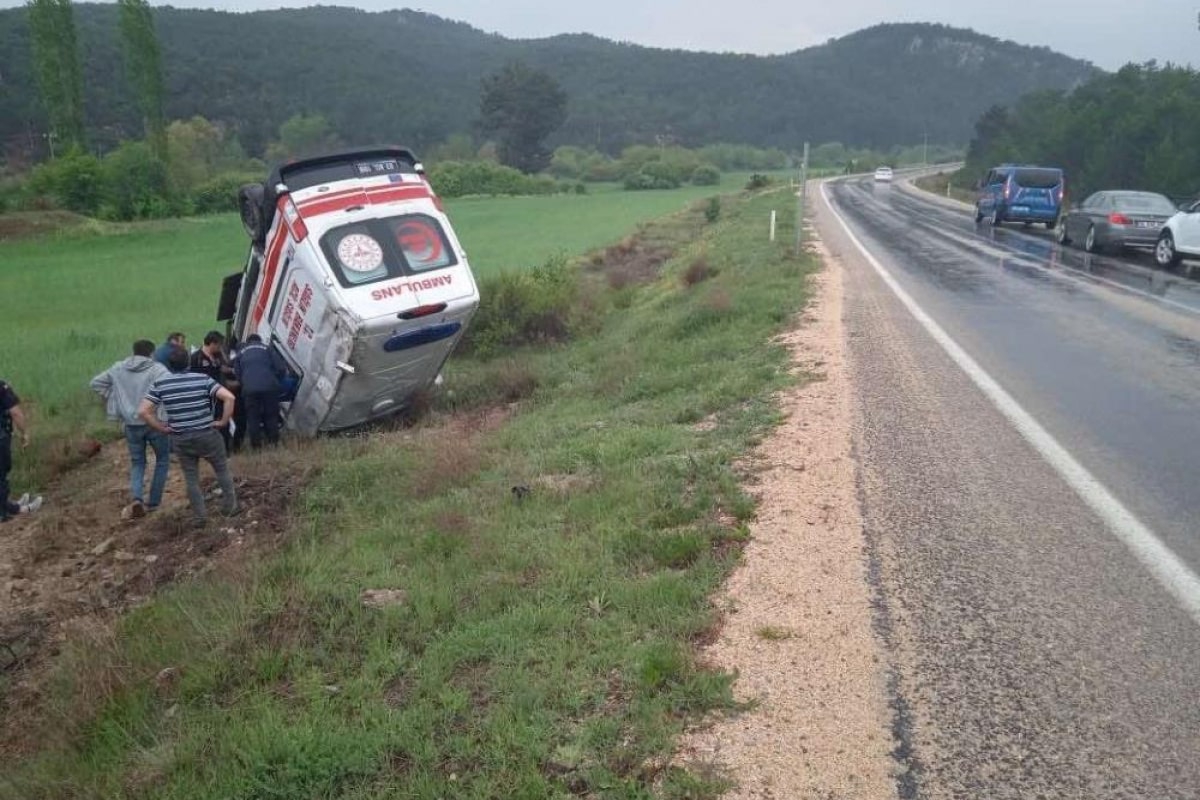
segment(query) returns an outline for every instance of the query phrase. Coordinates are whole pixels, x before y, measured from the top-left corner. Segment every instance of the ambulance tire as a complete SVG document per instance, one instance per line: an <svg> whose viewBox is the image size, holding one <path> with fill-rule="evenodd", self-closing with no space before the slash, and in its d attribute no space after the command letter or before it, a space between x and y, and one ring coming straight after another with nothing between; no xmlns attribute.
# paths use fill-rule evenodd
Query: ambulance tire
<svg viewBox="0 0 1200 800"><path fill-rule="evenodd" d="M263 205L264 199L264 186L260 184L248 184L241 187L238 191L238 208L244 229L253 242L260 245L264 244L266 233Z"/></svg>

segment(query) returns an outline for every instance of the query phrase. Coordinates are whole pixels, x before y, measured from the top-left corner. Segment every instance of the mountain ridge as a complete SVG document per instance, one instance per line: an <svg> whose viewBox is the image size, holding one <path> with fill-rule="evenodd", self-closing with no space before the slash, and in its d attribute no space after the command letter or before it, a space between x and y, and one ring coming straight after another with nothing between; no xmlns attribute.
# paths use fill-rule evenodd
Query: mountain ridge
<svg viewBox="0 0 1200 800"><path fill-rule="evenodd" d="M201 115L235 128L249 153L260 153L283 120L296 113L324 113L346 140L402 140L424 149L454 133L470 131L476 117L480 78L516 57L555 75L570 97L567 121L556 140L614 151L628 144L669 140L691 145L725 140L795 150L804 140L881 147L919 142L965 143L983 110L1041 88L1069 89L1100 71L1091 64L1043 48L1021 45L963 29L928 23L882 23L821 44L769 56L657 48L575 32L535 39L512 39L429 13L407 9L379 12L333 6L241 12L164 7L154 9L166 70L169 119ZM120 61L115 4L76 5L90 136L100 149L140 133L140 122ZM0 142L32 138L46 125L34 89L24 8L0 10Z"/></svg>

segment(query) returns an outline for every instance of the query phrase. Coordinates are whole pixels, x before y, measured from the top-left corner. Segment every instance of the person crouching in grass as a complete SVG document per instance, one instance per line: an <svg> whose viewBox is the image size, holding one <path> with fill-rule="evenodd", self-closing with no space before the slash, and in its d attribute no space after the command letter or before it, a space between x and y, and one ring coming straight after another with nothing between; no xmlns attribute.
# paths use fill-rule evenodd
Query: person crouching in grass
<svg viewBox="0 0 1200 800"><path fill-rule="evenodd" d="M177 457L184 475L194 526L202 527L207 519L204 497L199 481L199 461L207 461L213 469L222 492L223 512L227 517L239 513L233 478L230 472L224 440L219 431L228 426L234 411L234 395L207 375L189 372L189 354L181 347L176 347L168 355L168 367L172 373L155 380L141 403L139 414L145 423L156 430L168 434L171 450ZM222 411L220 418L214 421L211 405L214 399L221 401ZM166 425L159 420L157 412L161 406L166 416Z"/></svg>

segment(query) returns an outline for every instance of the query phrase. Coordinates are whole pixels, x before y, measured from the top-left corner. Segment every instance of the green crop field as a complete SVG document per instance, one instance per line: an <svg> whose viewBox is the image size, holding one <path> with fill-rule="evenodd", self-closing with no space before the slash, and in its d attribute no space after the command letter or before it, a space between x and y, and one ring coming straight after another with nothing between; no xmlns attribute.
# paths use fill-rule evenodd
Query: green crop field
<svg viewBox="0 0 1200 800"><path fill-rule="evenodd" d="M42 487L50 449L58 451L57 459L70 458L66 435L103 435L107 429L98 401L86 388L91 377L128 353L132 340L143 338L161 341L169 330L183 330L195 344L214 326L220 279L241 269L247 242L235 214L118 226L88 225L71 233L0 243L0 316L9 332L0 371L20 392L34 418L35 451L18 458L15 486L20 491ZM727 174L720 187L687 187L673 191L627 192L604 185L585 195L534 197L466 198L446 203L477 276L532 266L560 253L574 255L616 241L643 221L679 210L696 199L741 188L748 175Z"/></svg>

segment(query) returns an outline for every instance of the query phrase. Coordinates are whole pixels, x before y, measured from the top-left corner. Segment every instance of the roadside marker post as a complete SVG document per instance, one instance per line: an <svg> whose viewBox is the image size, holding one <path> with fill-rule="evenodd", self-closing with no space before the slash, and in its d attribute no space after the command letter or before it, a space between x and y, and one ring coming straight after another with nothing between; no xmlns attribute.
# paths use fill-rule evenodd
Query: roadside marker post
<svg viewBox="0 0 1200 800"><path fill-rule="evenodd" d="M770 217L770 241L774 242L776 238L776 211L772 209Z"/></svg>
<svg viewBox="0 0 1200 800"><path fill-rule="evenodd" d="M798 195L795 237L795 251L798 256L801 251L802 244L803 224L806 202L806 192L809 156L809 142L805 142L804 146L800 172L800 186Z"/></svg>

